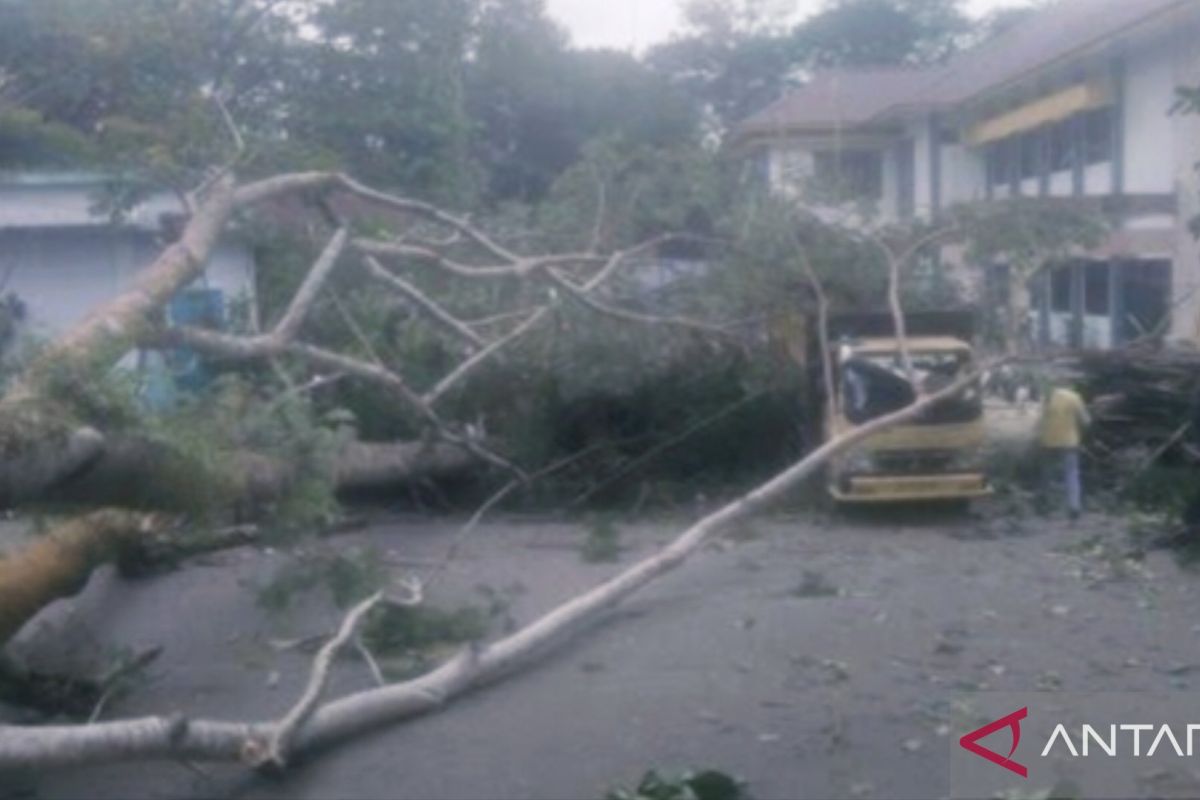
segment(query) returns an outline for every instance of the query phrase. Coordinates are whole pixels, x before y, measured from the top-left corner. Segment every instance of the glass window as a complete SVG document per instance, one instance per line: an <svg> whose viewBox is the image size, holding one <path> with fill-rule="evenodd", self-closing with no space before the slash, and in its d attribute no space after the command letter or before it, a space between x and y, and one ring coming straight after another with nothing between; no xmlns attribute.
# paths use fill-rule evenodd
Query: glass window
<svg viewBox="0 0 1200 800"><path fill-rule="evenodd" d="M1087 165L1107 162L1111 160L1113 147L1113 116L1111 108L1103 108L1088 112L1084 116L1083 130L1084 136L1083 153Z"/></svg>
<svg viewBox="0 0 1200 800"><path fill-rule="evenodd" d="M989 146L987 154L987 167L989 184L993 186L1004 186L1010 183L1012 173L1011 140L1005 139L993 143Z"/></svg>
<svg viewBox="0 0 1200 800"><path fill-rule="evenodd" d="M1086 314L1095 315L1106 315L1110 313L1110 271L1108 262L1091 262L1086 265L1085 276L1084 309Z"/></svg>
<svg viewBox="0 0 1200 800"><path fill-rule="evenodd" d="M1073 169L1076 149L1075 133L1076 128L1074 119L1067 119L1053 126L1050 133L1050 168L1051 172L1069 171Z"/></svg>
<svg viewBox="0 0 1200 800"><path fill-rule="evenodd" d="M815 154L814 177L819 189L832 192L841 197L876 199L882 197L883 169L881 152L872 150L848 150Z"/></svg>
<svg viewBox="0 0 1200 800"><path fill-rule="evenodd" d="M1039 177L1041 170L1041 153L1042 135L1040 130L1023 134L1018 139L1020 151L1020 174L1022 179Z"/></svg>
<svg viewBox="0 0 1200 800"><path fill-rule="evenodd" d="M1053 270L1051 276L1051 310L1055 312L1071 312L1071 285L1072 269L1067 265Z"/></svg>

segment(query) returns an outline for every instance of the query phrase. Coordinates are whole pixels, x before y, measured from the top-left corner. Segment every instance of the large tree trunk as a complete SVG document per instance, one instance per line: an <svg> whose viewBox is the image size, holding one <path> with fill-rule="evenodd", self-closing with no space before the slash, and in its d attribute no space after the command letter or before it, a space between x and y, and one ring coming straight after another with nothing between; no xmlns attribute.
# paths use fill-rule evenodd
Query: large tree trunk
<svg viewBox="0 0 1200 800"><path fill-rule="evenodd" d="M125 548L154 533L161 527L164 520L157 516L110 509L94 512L68 521L21 549L0 559L0 647L40 610L54 600L74 594L82 588L95 568L118 557Z"/></svg>
<svg viewBox="0 0 1200 800"><path fill-rule="evenodd" d="M189 457L159 442L127 437L107 440L102 451L80 475L58 485L46 498L52 501L83 505L117 504L130 508L187 512L219 499L223 508L248 512L267 506L287 491L296 478L296 466L252 452L232 457L226 472L215 476ZM79 591L95 568L127 554L136 556L135 547L150 542L149 534L161 527L158 516L106 509L74 519L0 560L0 647L46 604ZM389 444L348 442L335 460L333 474L335 489L346 492L371 491L427 480L444 479L465 472L480 463L468 450L442 443L406 442Z"/></svg>
<svg viewBox="0 0 1200 800"><path fill-rule="evenodd" d="M110 437L88 465L44 495L52 502L86 505L113 505L131 508L166 511L191 511L217 503L242 509L264 506L287 492L298 476L298 465L254 452L234 453L219 472L166 444L142 437ZM478 466L479 461L466 449L443 442L412 442L378 443L351 442L344 445L333 461L331 477L335 491L349 493L390 489L428 480L442 480L461 475Z"/></svg>

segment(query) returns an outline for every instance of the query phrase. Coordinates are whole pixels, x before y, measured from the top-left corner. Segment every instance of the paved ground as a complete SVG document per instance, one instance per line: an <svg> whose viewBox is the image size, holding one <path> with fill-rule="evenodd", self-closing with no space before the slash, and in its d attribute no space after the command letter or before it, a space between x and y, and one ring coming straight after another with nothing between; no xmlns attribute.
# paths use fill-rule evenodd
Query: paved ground
<svg viewBox="0 0 1200 800"><path fill-rule="evenodd" d="M1059 688L1069 691L1190 688L1200 671L1200 577L1180 570L1168 555L1153 552L1144 562L1123 560L1124 522L1089 516L1076 527L1013 516L993 507L986 517L888 515L867 519L776 518L754 525L650 588L597 630L522 675L457 702L443 713L358 740L275 784L216 767L201 774L179 765L110 767L0 781L0 793L55 798L285 798L596 798L614 784L634 782L646 768L716 767L743 776L758 797L939 797L947 794L950 703L963 690ZM79 665L121 647L166 646L153 680L105 711L107 717L171 711L230 718L274 716L286 708L306 674L306 656L272 650L267 640L328 630L336 614L315 598L287 620L265 614L254 603L254 590L281 561L278 555L244 549L178 573L130 584L101 573L78 599L54 606L21 642L21 651L44 666ZM512 520L482 528L432 600L443 604L479 598L475 586L524 587L511 612L521 622L619 567L584 565L578 553L583 527ZM396 561L438 557L455 525L403 518L336 541L338 548L374 542ZM625 564L664 540L679 524L664 521L624 528ZM347 658L339 667L338 691L367 686L370 680L362 663Z"/></svg>

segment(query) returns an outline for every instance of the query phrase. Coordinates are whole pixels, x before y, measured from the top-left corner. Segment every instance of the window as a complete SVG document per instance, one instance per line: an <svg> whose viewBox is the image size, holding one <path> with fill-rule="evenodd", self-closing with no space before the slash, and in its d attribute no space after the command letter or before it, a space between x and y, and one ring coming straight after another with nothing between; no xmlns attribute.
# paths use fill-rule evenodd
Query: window
<svg viewBox="0 0 1200 800"><path fill-rule="evenodd" d="M1088 112L1083 115L1083 152L1085 163L1089 165L1111 161L1114 141L1113 114L1111 108L1103 108Z"/></svg>
<svg viewBox="0 0 1200 800"><path fill-rule="evenodd" d="M1074 167L1076 149L1076 125L1074 119L1067 119L1053 126L1050 133L1050 172L1072 171Z"/></svg>
<svg viewBox="0 0 1200 800"><path fill-rule="evenodd" d="M881 153L871 150L849 150L815 153L814 178L819 190L832 192L842 198L863 199L879 199L882 195L883 171Z"/></svg>
<svg viewBox="0 0 1200 800"><path fill-rule="evenodd" d="M1022 135L1018 138L1020 153L1020 175L1022 179L1035 178L1041 174L1041 155L1042 133L1039 129Z"/></svg>
<svg viewBox="0 0 1200 800"><path fill-rule="evenodd" d="M988 181L991 186L1006 186L1010 183L1012 174L1012 163L1011 150L1012 140L1004 139L993 143L988 149L986 158L987 162Z"/></svg>
<svg viewBox="0 0 1200 800"><path fill-rule="evenodd" d="M1108 315L1110 311L1110 271L1108 262L1088 262L1084 271L1084 310L1087 315Z"/></svg>
<svg viewBox="0 0 1200 800"><path fill-rule="evenodd" d="M915 208L916 191L915 160L915 141L907 140L897 146L896 154L897 174L897 207L899 214L902 218L908 218L913 215Z"/></svg>
<svg viewBox="0 0 1200 800"><path fill-rule="evenodd" d="M1067 313L1072 310L1071 296L1072 292L1072 269L1069 265L1053 269L1051 276L1051 297L1050 307L1053 312Z"/></svg>

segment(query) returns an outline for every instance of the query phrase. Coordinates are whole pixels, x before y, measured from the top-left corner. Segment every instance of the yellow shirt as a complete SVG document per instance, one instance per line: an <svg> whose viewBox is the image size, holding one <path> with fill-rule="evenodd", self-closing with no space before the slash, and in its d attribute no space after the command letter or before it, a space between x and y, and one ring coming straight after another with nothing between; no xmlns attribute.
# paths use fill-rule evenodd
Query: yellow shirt
<svg viewBox="0 0 1200 800"><path fill-rule="evenodd" d="M1090 420L1086 407L1081 397L1074 391L1062 388L1053 390L1045 406L1041 423L1040 444L1047 448L1079 448L1081 428L1089 424Z"/></svg>

